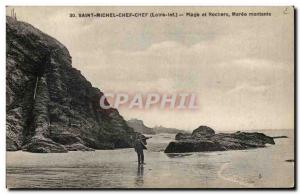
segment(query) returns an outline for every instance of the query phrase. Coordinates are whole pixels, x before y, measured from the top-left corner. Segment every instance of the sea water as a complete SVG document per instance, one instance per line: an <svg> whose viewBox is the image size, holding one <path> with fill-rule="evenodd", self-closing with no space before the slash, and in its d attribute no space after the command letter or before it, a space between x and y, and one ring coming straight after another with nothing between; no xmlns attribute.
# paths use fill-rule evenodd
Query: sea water
<svg viewBox="0 0 300 194"><path fill-rule="evenodd" d="M174 140L174 134L164 134L152 135L152 138L148 140L148 150L145 151L145 165L141 166L137 165L137 156L133 149L104 150L100 150L93 152L85 152L53 153L45 154L31 153L19 151L15 152L7 152L7 178L6 183L9 188L258 188L286 188L293 187L294 183L294 138L293 130L267 130L263 133L270 136L285 135L289 138L275 139L275 145L268 145L264 148L234 151L205 152L199 153L165 154L163 151L170 141ZM290 162L285 160L293 160Z"/></svg>

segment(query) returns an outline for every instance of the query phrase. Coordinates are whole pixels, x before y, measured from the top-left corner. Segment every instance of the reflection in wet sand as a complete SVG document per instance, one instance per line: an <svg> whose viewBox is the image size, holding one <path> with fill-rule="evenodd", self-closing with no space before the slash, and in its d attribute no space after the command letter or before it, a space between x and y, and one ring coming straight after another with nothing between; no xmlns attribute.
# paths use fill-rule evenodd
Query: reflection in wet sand
<svg viewBox="0 0 300 194"><path fill-rule="evenodd" d="M191 153L173 153L169 154L170 153L166 154L168 157L172 158L183 157L190 156L193 154Z"/></svg>
<svg viewBox="0 0 300 194"><path fill-rule="evenodd" d="M137 173L135 185L139 187L143 186L144 182L144 166L142 165L137 165Z"/></svg>

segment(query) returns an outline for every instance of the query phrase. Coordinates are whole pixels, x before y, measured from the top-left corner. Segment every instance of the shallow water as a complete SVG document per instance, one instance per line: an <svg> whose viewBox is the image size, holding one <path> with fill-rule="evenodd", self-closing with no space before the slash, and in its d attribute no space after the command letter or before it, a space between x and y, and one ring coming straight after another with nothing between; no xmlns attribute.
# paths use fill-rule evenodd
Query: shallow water
<svg viewBox="0 0 300 194"><path fill-rule="evenodd" d="M148 142L148 149L145 153L145 159L146 165L142 167L138 167L136 154L133 149L105 150L100 150L93 152L73 152L65 153L37 154L18 151L19 152L7 152L7 186L10 188L221 188L228 187L232 188L265 187L292 187L294 183L294 162L287 162L284 160L294 159L293 140L293 130L269 130L264 132L270 136L281 135L286 135L290 138L284 139L275 139L276 145L269 145L265 148L239 151L208 152L202 153L170 154L166 154L162 152L169 142L174 139L174 135L166 134L154 135Z"/></svg>

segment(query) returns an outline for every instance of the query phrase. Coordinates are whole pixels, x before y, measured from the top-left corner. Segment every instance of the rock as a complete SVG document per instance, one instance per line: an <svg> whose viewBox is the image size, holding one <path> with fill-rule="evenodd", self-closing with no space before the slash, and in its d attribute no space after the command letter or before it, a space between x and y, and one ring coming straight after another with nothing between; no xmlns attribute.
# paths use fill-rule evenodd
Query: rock
<svg viewBox="0 0 300 194"><path fill-rule="evenodd" d="M215 134L214 130L208 127L200 127L195 129L192 134L188 134L178 133L175 137L176 141L170 142L166 149L165 148L165 153L173 153L196 152L216 151L235 150L241 150L254 148L265 147L266 144L275 144L273 138L265 135L266 134L253 132L254 133L245 132L227 133L223 133Z"/></svg>
<svg viewBox="0 0 300 194"><path fill-rule="evenodd" d="M284 138L289 138L286 136L274 136L273 139Z"/></svg>
<svg viewBox="0 0 300 194"><path fill-rule="evenodd" d="M221 151L226 150L220 144L212 141L206 140L204 141L200 141L196 143L197 142L191 141L187 141L171 142L167 147L165 150L165 153L175 153L194 152L213 151Z"/></svg>
<svg viewBox="0 0 300 194"><path fill-rule="evenodd" d="M7 133L6 140L7 144L6 151L12 151L21 150L33 152L40 152L44 153L53 152L65 152L69 150L110 149L119 148L132 147L134 136L134 130L128 126L126 122L116 109L102 109L99 104L100 97L104 95L98 88L93 87L91 83L76 69L72 67L72 59L66 47L56 40L27 23L19 21L7 16L6 19L6 59L6 125Z"/></svg>
<svg viewBox="0 0 300 194"><path fill-rule="evenodd" d="M80 143L73 143L75 144L67 145L65 146L68 151L95 151L94 149L86 147L86 146Z"/></svg>
<svg viewBox="0 0 300 194"><path fill-rule="evenodd" d="M294 159L287 159L289 160L284 160L287 162L294 162Z"/></svg>
<svg viewBox="0 0 300 194"><path fill-rule="evenodd" d="M74 135L70 133L60 133L56 134L52 133L51 136L52 140L58 143L65 145L73 144L78 143L83 143L83 142L79 137Z"/></svg>
<svg viewBox="0 0 300 194"><path fill-rule="evenodd" d="M210 136L215 134L215 131L209 127L205 126L201 126L199 127L192 132L192 136Z"/></svg>
<svg viewBox="0 0 300 194"><path fill-rule="evenodd" d="M67 149L62 145L52 141L53 140L40 136L41 137L35 136L33 138L32 136L30 143L28 143L24 146L22 148L23 151L25 151L37 153L63 153L67 152Z"/></svg>
<svg viewBox="0 0 300 194"><path fill-rule="evenodd" d="M175 136L175 140L180 140L189 139L193 136L191 134L185 133L177 133Z"/></svg>

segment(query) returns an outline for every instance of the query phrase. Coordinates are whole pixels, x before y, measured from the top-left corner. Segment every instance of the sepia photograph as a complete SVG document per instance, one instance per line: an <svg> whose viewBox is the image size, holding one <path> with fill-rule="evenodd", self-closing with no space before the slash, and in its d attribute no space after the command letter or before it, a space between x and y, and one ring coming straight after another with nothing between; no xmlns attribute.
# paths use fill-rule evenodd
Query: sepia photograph
<svg viewBox="0 0 300 194"><path fill-rule="evenodd" d="M295 169L296 140L295 57L295 8L291 6L6 6L6 94L6 188L11 189L200 189L295 189L296 174Z"/></svg>

